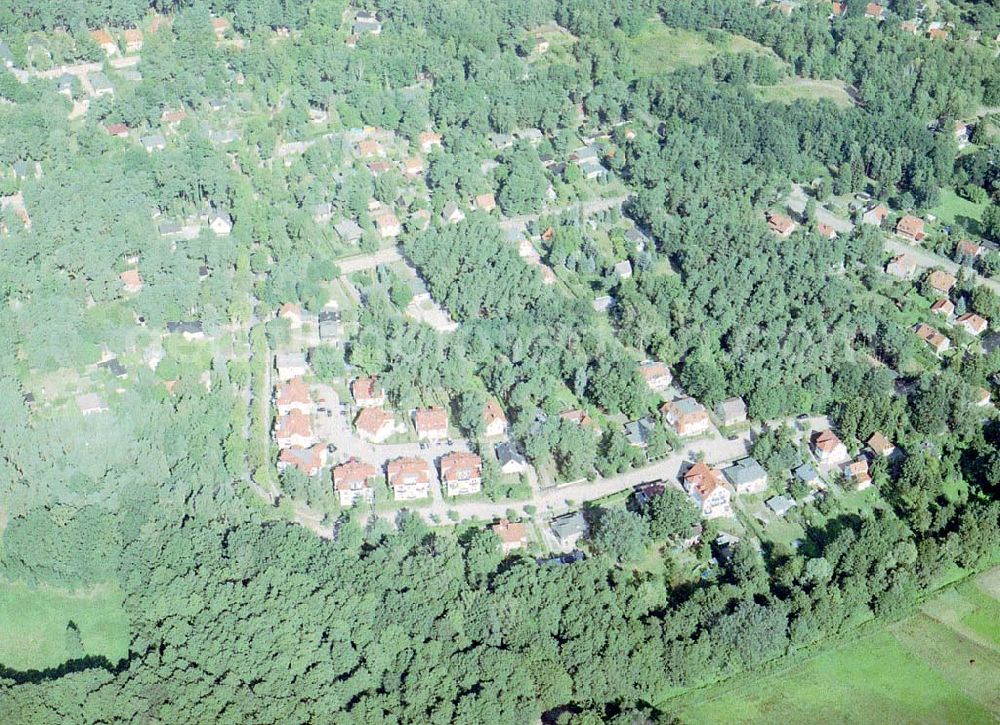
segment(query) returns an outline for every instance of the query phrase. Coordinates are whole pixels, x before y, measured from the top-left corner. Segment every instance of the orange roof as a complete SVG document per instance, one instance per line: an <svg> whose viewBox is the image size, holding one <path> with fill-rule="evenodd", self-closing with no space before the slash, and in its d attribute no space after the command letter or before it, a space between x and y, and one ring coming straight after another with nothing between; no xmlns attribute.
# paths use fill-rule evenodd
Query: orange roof
<svg viewBox="0 0 1000 725"><path fill-rule="evenodd" d="M301 316L302 312L301 308L298 304L290 303L285 303L279 308L278 313L279 317L296 316Z"/></svg>
<svg viewBox="0 0 1000 725"><path fill-rule="evenodd" d="M871 436L867 442L867 445L874 451L880 455L886 455L894 449L893 444L880 432L876 430Z"/></svg>
<svg viewBox="0 0 1000 725"><path fill-rule="evenodd" d="M359 483L366 486L369 485L369 480L378 475L378 470L373 466L353 458L333 469L333 478L335 490L346 490L350 489L352 483Z"/></svg>
<svg viewBox="0 0 1000 725"><path fill-rule="evenodd" d="M311 475L323 466L324 458L324 448L322 444L317 444L309 448L301 448L295 447L284 449L279 453L279 461L288 465L294 466L306 475Z"/></svg>
<svg viewBox="0 0 1000 725"><path fill-rule="evenodd" d="M939 40L943 40L948 38L949 32L942 28L933 28L929 30L928 35L931 39Z"/></svg>
<svg viewBox="0 0 1000 725"><path fill-rule="evenodd" d="M841 440L830 429L826 429L819 434L815 440L815 445L816 449L827 453L831 452L836 448L842 444Z"/></svg>
<svg viewBox="0 0 1000 725"><path fill-rule="evenodd" d="M90 32L91 37L98 45L115 44L115 41L108 31L103 29L98 29Z"/></svg>
<svg viewBox="0 0 1000 725"><path fill-rule="evenodd" d="M957 243L957 252L968 256L977 257L983 253L983 247L969 240L962 240Z"/></svg>
<svg viewBox="0 0 1000 725"><path fill-rule="evenodd" d="M438 430L447 428L448 422L448 417L447 413L443 408L437 407L430 407L432 408L417 409L415 413L415 424L418 431L423 431Z"/></svg>
<svg viewBox="0 0 1000 725"><path fill-rule="evenodd" d="M502 420L505 424L507 421L505 415L497 402L491 399L485 404L483 413L485 426L489 426L497 420Z"/></svg>
<svg viewBox="0 0 1000 725"><path fill-rule="evenodd" d="M307 404L311 403L310 391L308 386L301 377L295 377L282 386L278 388L275 399L277 405L282 406L296 404Z"/></svg>
<svg viewBox="0 0 1000 725"><path fill-rule="evenodd" d="M143 280L138 270L136 269L129 269L124 271L119 275L122 282L127 289L136 289L141 288L143 284Z"/></svg>
<svg viewBox="0 0 1000 725"><path fill-rule="evenodd" d="M385 393L378 385L376 377L359 378L355 379L351 385L351 392L356 402L360 400L368 400L382 397Z"/></svg>
<svg viewBox="0 0 1000 725"><path fill-rule="evenodd" d="M374 435L378 433L385 425L392 423L392 416L385 411L379 408L364 408L355 420L355 425L358 430Z"/></svg>
<svg viewBox="0 0 1000 725"><path fill-rule="evenodd" d="M924 222L920 218L910 215L904 215L898 222L896 228L897 233L916 238L924 236Z"/></svg>
<svg viewBox="0 0 1000 725"><path fill-rule="evenodd" d="M470 452L453 452L441 458L440 465L442 479L447 482L452 481L458 481L481 477L481 470L482 462L480 456Z"/></svg>
<svg viewBox="0 0 1000 725"><path fill-rule="evenodd" d="M361 141L357 144L357 151L360 156L372 156L380 154L382 151L381 145L375 140L366 139Z"/></svg>
<svg viewBox="0 0 1000 725"><path fill-rule="evenodd" d="M838 16L843 14L845 10L844 4L840 2L831 2L831 11L833 15Z"/></svg>
<svg viewBox="0 0 1000 725"><path fill-rule="evenodd" d="M772 213L768 215L768 226L774 231L780 234L785 234L789 233L793 230L795 225L792 219L784 215L776 213Z"/></svg>
<svg viewBox="0 0 1000 725"><path fill-rule="evenodd" d="M670 376L669 370L664 363L656 361L640 364L640 372L644 380L648 382L660 378Z"/></svg>
<svg viewBox="0 0 1000 725"><path fill-rule="evenodd" d="M488 211L494 209L496 205L495 199L493 193L485 193L475 197L475 204L480 209Z"/></svg>
<svg viewBox="0 0 1000 725"><path fill-rule="evenodd" d="M560 417L564 420L582 426L589 426L593 424L591 417L583 409L567 410L560 414Z"/></svg>
<svg viewBox="0 0 1000 725"><path fill-rule="evenodd" d="M134 28L129 28L124 30L123 35L126 42L130 43L142 41L143 37L143 33L139 30Z"/></svg>
<svg viewBox="0 0 1000 725"><path fill-rule="evenodd" d="M212 18L211 21L212 28L217 32L227 30L230 26L230 21L225 18L220 17L218 18Z"/></svg>
<svg viewBox="0 0 1000 725"><path fill-rule="evenodd" d="M956 323L969 329L976 334L980 333L988 328L988 322L982 317L974 313L968 312L956 318Z"/></svg>
<svg viewBox="0 0 1000 725"><path fill-rule="evenodd" d="M430 483L431 477L430 465L426 460L418 458L398 458L388 463L386 468L388 482L393 487L417 484L426 485Z"/></svg>
<svg viewBox="0 0 1000 725"><path fill-rule="evenodd" d="M425 131L420 133L419 138L420 145L436 144L440 144L442 139L441 135L431 131Z"/></svg>
<svg viewBox="0 0 1000 725"><path fill-rule="evenodd" d="M717 472L703 462L698 462L691 467L684 475L684 481L688 488L696 490L701 497L704 498L723 485Z"/></svg>
<svg viewBox="0 0 1000 725"><path fill-rule="evenodd" d="M915 332L917 336L936 349L946 343L947 339L943 334L926 324L921 323L916 326Z"/></svg>
<svg viewBox="0 0 1000 725"><path fill-rule="evenodd" d="M817 230L819 235L827 239L832 239L836 237L837 233L835 229L831 226L821 222L817 226Z"/></svg>
<svg viewBox="0 0 1000 725"><path fill-rule="evenodd" d="M375 222L380 231L380 232L386 230L399 226L399 219L394 213L387 211L375 218Z"/></svg>
<svg viewBox="0 0 1000 725"><path fill-rule="evenodd" d="M161 121L167 123L178 123L187 118L187 113L182 109L177 110L166 110L161 115Z"/></svg>
<svg viewBox="0 0 1000 725"><path fill-rule="evenodd" d="M941 270L933 270L928 277L928 281L932 288L940 292L945 293L949 292L956 282L956 278L952 275Z"/></svg>
<svg viewBox="0 0 1000 725"><path fill-rule="evenodd" d="M404 160L403 164L404 170L408 173L417 173L425 168L423 160L419 157L413 156L415 157L410 157Z"/></svg>
<svg viewBox="0 0 1000 725"><path fill-rule="evenodd" d="M953 303L947 298L942 298L933 303L931 310L936 313L942 313L946 315L951 315L954 311L955 308Z"/></svg>
<svg viewBox="0 0 1000 725"><path fill-rule="evenodd" d="M521 523L510 522L508 519L502 519L491 527L494 533L496 533L504 544L509 544L520 543L526 540L526 527Z"/></svg>
<svg viewBox="0 0 1000 725"><path fill-rule="evenodd" d="M865 10L865 14L868 15L879 17L884 13L884 8L880 4L872 2L868 4Z"/></svg>
<svg viewBox="0 0 1000 725"><path fill-rule="evenodd" d="M308 437L312 435L310 420L308 416L296 410L293 410L289 413L277 418L275 426L275 437L280 439L296 436Z"/></svg>

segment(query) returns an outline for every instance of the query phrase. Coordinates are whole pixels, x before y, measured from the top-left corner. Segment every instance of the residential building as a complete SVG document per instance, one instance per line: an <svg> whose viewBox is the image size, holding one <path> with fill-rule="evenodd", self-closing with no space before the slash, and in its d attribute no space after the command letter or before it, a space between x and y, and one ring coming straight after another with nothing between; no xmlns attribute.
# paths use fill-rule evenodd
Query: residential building
<svg viewBox="0 0 1000 725"><path fill-rule="evenodd" d="M305 375L309 370L305 354L301 352L292 352L290 353L280 353L275 356L275 367L279 380L284 381L288 381L295 377L300 377Z"/></svg>
<svg viewBox="0 0 1000 725"><path fill-rule="evenodd" d="M201 340L206 338L203 328L203 324L199 321L177 321L167 323L166 328L168 334L180 333L187 340Z"/></svg>
<svg viewBox="0 0 1000 725"><path fill-rule="evenodd" d="M442 214L443 221L448 224L455 224L465 220L465 215L454 202L448 202L443 209Z"/></svg>
<svg viewBox="0 0 1000 725"><path fill-rule="evenodd" d="M140 143L148 153L150 153L155 150L163 150L166 146L166 141L163 135L158 133L140 137Z"/></svg>
<svg viewBox="0 0 1000 725"><path fill-rule="evenodd" d="M926 236L923 219L910 215L904 215L898 222L896 228L896 233L901 236L914 242L921 242Z"/></svg>
<svg viewBox="0 0 1000 725"><path fill-rule="evenodd" d="M747 407L742 397L734 396L721 401L716 407L716 414L722 426L728 427L747 422Z"/></svg>
<svg viewBox="0 0 1000 725"><path fill-rule="evenodd" d="M108 31L104 29L98 29L90 32L90 35L93 40L105 53L109 57L117 55L119 51L118 46L114 39Z"/></svg>
<svg viewBox="0 0 1000 725"><path fill-rule="evenodd" d="M902 279L911 279L916 270L916 264L912 259L905 255L898 255L891 260L887 265L885 271L889 274Z"/></svg>
<svg viewBox="0 0 1000 725"><path fill-rule="evenodd" d="M374 221L378 232L382 239L392 238L398 236L402 230L400 222L397 216L390 211L386 211L375 217Z"/></svg>
<svg viewBox="0 0 1000 725"><path fill-rule="evenodd" d="M514 551L522 548L526 546L528 541L527 530L524 524L517 522L512 522L507 519L502 519L491 527L492 531L499 537L503 554L507 555Z"/></svg>
<svg viewBox="0 0 1000 725"><path fill-rule="evenodd" d="M76 396L75 402L82 415L86 416L107 411L108 407L102 398L96 393L87 393Z"/></svg>
<svg viewBox="0 0 1000 725"><path fill-rule="evenodd" d="M277 466L279 472L289 467L294 467L307 476L316 476L327 462L327 449L323 444L317 443L308 448L292 447L281 449Z"/></svg>
<svg viewBox="0 0 1000 725"><path fill-rule="evenodd" d="M551 531L563 549L570 549L576 546L579 540L588 533L588 524L582 512L577 511L553 518L550 523Z"/></svg>
<svg viewBox="0 0 1000 725"><path fill-rule="evenodd" d="M972 261L982 256L985 251L984 247L969 240L960 240L956 246L956 255L960 261Z"/></svg>
<svg viewBox="0 0 1000 725"><path fill-rule="evenodd" d="M431 152L436 147L442 147L442 139L441 135L431 131L425 131L420 133L419 138L419 144L422 152L426 154Z"/></svg>
<svg viewBox="0 0 1000 725"><path fill-rule="evenodd" d="M954 314L955 308L954 304L946 297L938 300L932 304L931 309L935 314L939 314L949 318Z"/></svg>
<svg viewBox="0 0 1000 725"><path fill-rule="evenodd" d="M226 236L231 233L233 226L233 221L228 211L217 209L213 209L209 217L208 224L212 231L218 236Z"/></svg>
<svg viewBox="0 0 1000 725"><path fill-rule="evenodd" d="M774 514L780 517L784 517L796 504L795 500L783 495L778 495L768 499L765 504Z"/></svg>
<svg viewBox="0 0 1000 725"><path fill-rule="evenodd" d="M837 238L838 234L835 228L822 222L819 222L816 227L816 231L819 236L823 238L831 241Z"/></svg>
<svg viewBox="0 0 1000 725"><path fill-rule="evenodd" d="M123 138L127 138L129 134L129 129L127 125L123 123L115 123L113 124L109 124L105 126L105 130L108 135Z"/></svg>
<svg viewBox="0 0 1000 725"><path fill-rule="evenodd" d="M297 447L304 448L313 445L314 439L309 416L297 410L293 410L285 415L280 415L276 418L274 426L274 438L280 448Z"/></svg>
<svg viewBox="0 0 1000 725"><path fill-rule="evenodd" d="M217 17L211 19L211 27L218 41L224 39L231 28L231 23L227 18Z"/></svg>
<svg viewBox="0 0 1000 725"><path fill-rule="evenodd" d="M120 279L123 285L123 290L129 294L135 294L142 290L143 284L143 280L137 268L132 268L124 271L120 274Z"/></svg>
<svg viewBox="0 0 1000 725"><path fill-rule="evenodd" d="M581 409L572 409L560 413L560 418L570 423L583 427L594 428L595 424L587 412Z"/></svg>
<svg viewBox="0 0 1000 725"><path fill-rule="evenodd" d="M414 177L423 173L425 169L424 161L419 157L415 156L407 158L403 162L403 170L406 175L410 177Z"/></svg>
<svg viewBox="0 0 1000 725"><path fill-rule="evenodd" d="M508 441L495 445L495 453L502 472L506 475L516 475L524 473L528 470L528 464L526 459L517 449L514 443Z"/></svg>
<svg viewBox="0 0 1000 725"><path fill-rule="evenodd" d="M448 413L442 408L436 407L415 410L414 419L418 440L442 440L448 438Z"/></svg>
<svg viewBox="0 0 1000 725"><path fill-rule="evenodd" d="M886 18L886 8L877 3L872 2L867 4L864 14L866 18L882 21Z"/></svg>
<svg viewBox="0 0 1000 725"><path fill-rule="evenodd" d="M927 281L931 288L943 295L948 295L950 291L955 285L957 280L953 275L941 270L933 270L928 274Z"/></svg>
<svg viewBox="0 0 1000 725"><path fill-rule="evenodd" d="M484 193L475 197L474 204L477 209L487 212L493 211L496 207L496 203L494 195L491 193Z"/></svg>
<svg viewBox="0 0 1000 725"><path fill-rule="evenodd" d="M868 447L878 456L887 457L891 456L895 451L895 445L890 442L881 432L877 431L870 436L867 442Z"/></svg>
<svg viewBox="0 0 1000 725"><path fill-rule="evenodd" d="M637 507L641 510L654 499L660 496L665 492L667 484L663 480L648 482L636 485L633 490L633 494Z"/></svg>
<svg viewBox="0 0 1000 725"><path fill-rule="evenodd" d="M594 298L592 305L593 309L598 312L606 312L614 306L616 300L610 295L601 295Z"/></svg>
<svg viewBox="0 0 1000 725"><path fill-rule="evenodd" d="M889 214L889 210L885 205L880 203L869 207L862 215L862 223L877 226L881 226Z"/></svg>
<svg viewBox="0 0 1000 725"><path fill-rule="evenodd" d="M950 349L950 340L944 335L930 326L923 323L919 323L914 328L915 334L928 345L939 355Z"/></svg>
<svg viewBox="0 0 1000 725"><path fill-rule="evenodd" d="M494 399L489 399L484 407L483 415L484 423L484 432L486 437L495 437L500 436L506 433L508 426L508 422L503 412L498 403Z"/></svg>
<svg viewBox="0 0 1000 725"><path fill-rule="evenodd" d="M829 428L817 434L813 440L813 450L819 462L833 465L841 463L847 460L848 454L846 447L842 441Z"/></svg>
<svg viewBox="0 0 1000 725"><path fill-rule="evenodd" d="M441 481L445 484L448 496L467 495L480 493L482 485L482 461L479 455L467 452L452 452L440 458L440 469Z"/></svg>
<svg viewBox="0 0 1000 725"><path fill-rule="evenodd" d="M123 36L126 53L136 53L142 50L143 44L143 35L142 31L136 28L124 29Z"/></svg>
<svg viewBox="0 0 1000 725"><path fill-rule="evenodd" d="M303 324L303 314L300 305L288 302L282 305L279 309L277 315L279 319L287 320L291 330L298 330L302 328Z"/></svg>
<svg viewBox="0 0 1000 725"><path fill-rule="evenodd" d="M114 87L106 75L102 72L98 71L88 75L88 80L95 96L100 97L114 94Z"/></svg>
<svg viewBox="0 0 1000 725"><path fill-rule="evenodd" d="M384 390L378 383L376 377L356 378L351 385L351 392L357 407L364 408L382 407L386 401L386 395Z"/></svg>
<svg viewBox="0 0 1000 725"><path fill-rule="evenodd" d="M988 329L988 321L975 313L967 312L958 317L955 322L969 334L975 336L979 336Z"/></svg>
<svg viewBox="0 0 1000 725"><path fill-rule="evenodd" d="M669 388L672 383L672 375L668 367L663 362L647 360L641 363L639 367L640 373L650 389L657 392L661 392Z"/></svg>
<svg viewBox="0 0 1000 725"><path fill-rule="evenodd" d="M872 480L869 469L869 463L867 457L861 456L856 459L843 465L842 471L847 481L856 485L857 490L863 490L871 486Z"/></svg>
<svg viewBox="0 0 1000 725"><path fill-rule="evenodd" d="M630 261L626 259L618 262L613 267L613 273L619 280L623 280L631 278L633 274L633 269Z"/></svg>
<svg viewBox="0 0 1000 725"><path fill-rule="evenodd" d="M334 489L337 493L342 507L349 507L359 500L364 501L370 504L374 503L374 488L372 484L374 478L378 476L378 471L375 467L354 458L351 459L333 469Z"/></svg>
<svg viewBox="0 0 1000 725"><path fill-rule="evenodd" d="M407 458L403 457L389 462L386 467L387 480L394 493L394 499L398 501L404 501L421 499L429 497L432 474L429 462L420 458Z"/></svg>
<svg viewBox="0 0 1000 725"><path fill-rule="evenodd" d="M373 443L382 443L397 432L397 427L392 415L380 408L363 408L355 420L355 428L360 438Z"/></svg>
<svg viewBox="0 0 1000 725"><path fill-rule="evenodd" d="M793 473L797 479L815 489L821 488L825 487L823 482L815 468L809 463L803 463L794 469Z"/></svg>
<svg viewBox="0 0 1000 725"><path fill-rule="evenodd" d="M667 421L679 436L686 437L700 435L707 432L711 426L708 414L704 406L691 397L683 397L666 403L660 409Z"/></svg>
<svg viewBox="0 0 1000 725"><path fill-rule="evenodd" d="M301 377L296 377L277 387L275 391L275 404L279 415L286 415L295 410L307 415L313 411L313 404L309 387Z"/></svg>
<svg viewBox="0 0 1000 725"><path fill-rule="evenodd" d="M367 11L358 11L352 29L352 33L357 36L365 34L378 35L381 33L382 26L375 14Z"/></svg>
<svg viewBox="0 0 1000 725"><path fill-rule="evenodd" d="M386 158L386 151L378 141L371 139L363 139L356 144L355 151L356 155L361 158L377 157L382 158Z"/></svg>
<svg viewBox="0 0 1000 725"><path fill-rule="evenodd" d="M650 437L655 428L655 423L648 417L642 417L644 418L624 424L624 433L627 440L631 446L645 449L648 445Z"/></svg>
<svg viewBox="0 0 1000 725"><path fill-rule="evenodd" d="M767 220L769 229L775 233L782 237L788 237L795 229L797 225L790 217L777 213L769 213Z"/></svg>
<svg viewBox="0 0 1000 725"><path fill-rule="evenodd" d="M732 516L732 511L730 506L731 494L720 479L717 472L702 462L697 462L683 475L683 484L685 489L698 506L703 517L707 518L728 517Z"/></svg>
<svg viewBox="0 0 1000 725"><path fill-rule="evenodd" d="M768 479L767 473L761 464L751 457L747 457L737 461L731 466L724 470L725 477L733 486L737 495L762 493L767 487Z"/></svg>
<svg viewBox="0 0 1000 725"><path fill-rule="evenodd" d="M356 244L361 238L363 234L363 229L353 219L344 219L334 225L334 229L341 241L346 244Z"/></svg>

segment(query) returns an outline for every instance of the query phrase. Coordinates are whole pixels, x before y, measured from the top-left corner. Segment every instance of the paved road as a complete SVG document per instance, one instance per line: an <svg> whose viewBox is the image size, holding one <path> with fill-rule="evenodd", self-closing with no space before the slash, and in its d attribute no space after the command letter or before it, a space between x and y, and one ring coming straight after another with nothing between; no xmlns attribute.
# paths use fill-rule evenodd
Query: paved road
<svg viewBox="0 0 1000 725"><path fill-rule="evenodd" d="M839 217L833 214L818 204L816 210L816 216L817 220L834 228L840 234L849 233L853 230L854 225L850 220ZM800 214L803 213L807 203L807 197L801 185L794 185L791 193L785 200L787 206L790 210Z"/></svg>

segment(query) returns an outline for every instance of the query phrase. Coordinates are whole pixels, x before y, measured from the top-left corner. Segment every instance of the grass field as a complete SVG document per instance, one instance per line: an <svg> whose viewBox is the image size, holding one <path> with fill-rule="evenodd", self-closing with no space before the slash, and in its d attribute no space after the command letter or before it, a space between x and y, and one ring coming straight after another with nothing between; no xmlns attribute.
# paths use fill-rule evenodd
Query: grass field
<svg viewBox="0 0 1000 725"><path fill-rule="evenodd" d="M849 107L853 105L853 101L847 91L845 83L839 80L819 80L795 77L785 79L773 86L760 86L756 88L758 94L763 100L791 103L797 100L806 100L817 101L826 98L841 107Z"/></svg>
<svg viewBox="0 0 1000 725"><path fill-rule="evenodd" d="M127 620L122 607L122 596L114 587L98 586L85 593L72 593L54 589L37 589L21 583L0 583L0 664L16 670L41 669L58 666L71 656L67 646L66 628L70 620L79 628L84 653L88 655L102 655L115 662L126 656L129 638Z"/></svg>
<svg viewBox="0 0 1000 725"><path fill-rule="evenodd" d="M690 692L662 704L662 708L679 716L686 723L808 723L995 723L1000 712L1000 605L1000 567L940 592L923 606L921 612L897 624L872 630L874 634L826 651L798 665L765 675L746 675L697 691Z"/></svg>
<svg viewBox="0 0 1000 725"><path fill-rule="evenodd" d="M715 56L727 51L735 53L754 53L774 56L773 51L744 37L730 35L726 44L714 45L707 40L704 34L695 31L681 30L667 27L661 21L651 21L629 42L636 54L636 62L639 75L653 75L673 71L688 65L699 65L705 63Z"/></svg>
<svg viewBox="0 0 1000 725"><path fill-rule="evenodd" d="M971 231L976 231L983 212L988 204L977 204L962 198L951 188L942 188L938 205L930 209L929 213L936 215L942 224L952 224L957 221L964 224Z"/></svg>

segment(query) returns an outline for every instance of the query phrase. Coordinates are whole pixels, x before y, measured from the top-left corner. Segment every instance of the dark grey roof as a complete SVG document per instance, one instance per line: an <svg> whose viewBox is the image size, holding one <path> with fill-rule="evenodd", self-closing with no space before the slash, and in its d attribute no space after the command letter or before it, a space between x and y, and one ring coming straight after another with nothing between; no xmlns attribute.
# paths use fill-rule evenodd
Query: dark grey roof
<svg viewBox="0 0 1000 725"><path fill-rule="evenodd" d="M747 457L735 462L733 465L725 469L724 473L727 479L735 485L755 481L766 476L766 471L753 457Z"/></svg>
<svg viewBox="0 0 1000 725"><path fill-rule="evenodd" d="M195 334L203 332L203 325L201 321L179 321L175 322L167 322L167 331L170 333L178 333L176 332Z"/></svg>
<svg viewBox="0 0 1000 725"><path fill-rule="evenodd" d="M586 520L581 512L577 511L572 513L566 514L552 519L550 526L553 532L558 539L562 540L572 536L585 534L588 528Z"/></svg>
<svg viewBox="0 0 1000 725"><path fill-rule="evenodd" d="M162 236L166 236L179 233L182 231L182 227L178 222L170 221L165 221L158 225L158 231Z"/></svg>
<svg viewBox="0 0 1000 725"><path fill-rule="evenodd" d="M782 516L788 512L788 511L796 505L795 501L783 495L779 495L771 498L765 502L768 508L772 510L776 515Z"/></svg>
<svg viewBox="0 0 1000 725"><path fill-rule="evenodd" d="M121 365L117 358L111 358L98 364L98 367L106 370L116 377L124 377L127 373L126 369Z"/></svg>
<svg viewBox="0 0 1000 725"><path fill-rule="evenodd" d="M513 443L507 441L496 445L495 451L501 467L505 465L509 462L514 462L524 466L527 461L517 450Z"/></svg>
<svg viewBox="0 0 1000 725"><path fill-rule="evenodd" d="M575 550L569 553L555 556L545 559L539 559L538 563L542 565L569 565L583 560L587 557L584 552L579 550Z"/></svg>
<svg viewBox="0 0 1000 725"><path fill-rule="evenodd" d="M794 472L796 477L805 482L809 482L818 479L818 473L812 465L808 463L804 463L796 468Z"/></svg>
<svg viewBox="0 0 1000 725"><path fill-rule="evenodd" d="M625 435L631 445L636 446L647 446L649 437L655 428L654 422L647 416L641 419L627 423L624 427Z"/></svg>

